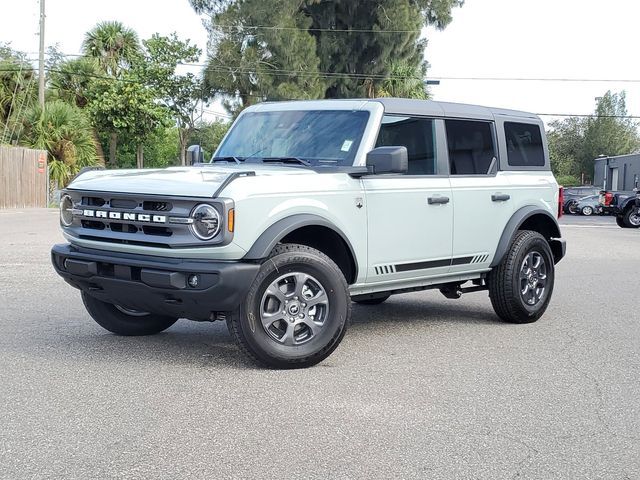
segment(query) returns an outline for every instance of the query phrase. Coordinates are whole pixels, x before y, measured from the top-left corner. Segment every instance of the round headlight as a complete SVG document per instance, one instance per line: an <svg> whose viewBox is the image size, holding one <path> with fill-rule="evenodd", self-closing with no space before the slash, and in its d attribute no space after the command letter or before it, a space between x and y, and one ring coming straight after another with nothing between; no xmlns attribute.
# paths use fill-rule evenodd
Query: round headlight
<svg viewBox="0 0 640 480"><path fill-rule="evenodd" d="M216 236L219 232L221 227L221 220L220 215L216 209L210 205L206 204L198 204L193 210L191 214L193 222L190 226L193 234L198 238L202 240L210 240Z"/></svg>
<svg viewBox="0 0 640 480"><path fill-rule="evenodd" d="M73 201L69 195L63 195L60 200L60 220L63 226L67 227L71 225L73 221L73 207L74 209Z"/></svg>

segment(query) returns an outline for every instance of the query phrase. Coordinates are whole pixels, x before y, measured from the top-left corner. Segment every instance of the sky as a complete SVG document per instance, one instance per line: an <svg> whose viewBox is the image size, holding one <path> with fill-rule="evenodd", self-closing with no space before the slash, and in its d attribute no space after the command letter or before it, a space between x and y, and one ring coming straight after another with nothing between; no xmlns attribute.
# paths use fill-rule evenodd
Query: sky
<svg viewBox="0 0 640 480"><path fill-rule="evenodd" d="M640 115L640 62L638 58L638 23L640 4L639 0L535 0L466 0L464 7L454 10L452 23L442 32L429 27L424 31L428 41L426 57L431 66L427 75L432 78L441 78L441 85L430 87L434 99L515 109L547 114L588 114L593 112L596 99L608 90L627 90L627 107L631 115ZM207 35L199 17L192 10L187 0L46 0L46 24L45 41L47 45L58 44L62 52L72 54L79 53L84 34L99 21L118 20L137 31L141 38L148 38L154 33L168 34L174 31L206 50ZM30 53L30 57L37 59L39 0L0 0L1 11L6 15L0 34L0 42L10 42L13 48ZM632 79L638 82L584 82L455 80L450 77L498 78ZM208 107L213 111L224 112L218 104ZM556 117L544 116L546 122Z"/></svg>

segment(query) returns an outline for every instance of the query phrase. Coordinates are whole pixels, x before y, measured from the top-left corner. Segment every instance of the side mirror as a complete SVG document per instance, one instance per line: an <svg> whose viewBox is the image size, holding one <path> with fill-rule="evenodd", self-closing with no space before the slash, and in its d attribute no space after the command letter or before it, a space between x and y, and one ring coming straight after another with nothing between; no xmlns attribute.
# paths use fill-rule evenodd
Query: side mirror
<svg viewBox="0 0 640 480"><path fill-rule="evenodd" d="M387 146L375 148L369 152L366 157L366 165L371 168L374 174L397 173L405 174L408 170L408 155L407 148L403 146Z"/></svg>
<svg viewBox="0 0 640 480"><path fill-rule="evenodd" d="M187 148L186 153L186 165L193 165L197 163L203 163L204 159L202 148L198 145L192 145Z"/></svg>

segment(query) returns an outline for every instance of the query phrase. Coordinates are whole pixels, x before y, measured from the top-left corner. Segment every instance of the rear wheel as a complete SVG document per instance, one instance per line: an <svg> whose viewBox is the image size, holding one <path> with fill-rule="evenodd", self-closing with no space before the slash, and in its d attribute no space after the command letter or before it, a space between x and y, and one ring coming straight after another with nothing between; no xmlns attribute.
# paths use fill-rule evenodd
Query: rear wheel
<svg viewBox="0 0 640 480"><path fill-rule="evenodd" d="M528 323L536 321L543 315L550 301L554 285L554 261L549 245L545 238L537 232L529 231L519 231L512 243L510 250L499 265L492 270L488 276L489 294L495 312L502 320L513 323Z"/></svg>
<svg viewBox="0 0 640 480"><path fill-rule="evenodd" d="M178 320L175 318L157 315L130 309L125 307L104 302L93 297L82 291L82 299L86 309L93 319L101 326L107 330L118 335L129 336L138 336L155 334L163 331L173 325Z"/></svg>
<svg viewBox="0 0 640 480"><path fill-rule="evenodd" d="M298 368L311 366L325 359L336 349L345 334L351 315L351 306L347 283L342 272L332 260L321 252L303 245L283 244L276 247L267 262L263 263L241 307L228 318L228 327L241 349L249 356L258 362L273 368Z"/></svg>
<svg viewBox="0 0 640 480"><path fill-rule="evenodd" d="M578 213L577 204L575 201L572 201L568 204L567 209L567 213L571 214L575 214L574 215Z"/></svg>
<svg viewBox="0 0 640 480"><path fill-rule="evenodd" d="M623 217L623 221L627 228L640 228L640 208L630 208L625 212Z"/></svg>
<svg viewBox="0 0 640 480"><path fill-rule="evenodd" d="M616 216L616 222L619 227L624 228L628 228L624 221L624 218L621 216Z"/></svg>

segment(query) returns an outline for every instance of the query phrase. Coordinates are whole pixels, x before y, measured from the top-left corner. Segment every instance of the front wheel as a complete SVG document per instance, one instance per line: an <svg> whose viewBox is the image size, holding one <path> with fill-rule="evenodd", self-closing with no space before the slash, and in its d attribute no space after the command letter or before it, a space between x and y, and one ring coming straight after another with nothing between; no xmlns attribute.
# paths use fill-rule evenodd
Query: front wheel
<svg viewBox="0 0 640 480"><path fill-rule="evenodd" d="M500 264L491 271L488 277L489 295L496 314L504 321L514 323L533 323L541 317L547 308L551 297L554 285L554 263L552 253L546 239L538 233L533 231L519 231L516 236L508 252Z"/></svg>
<svg viewBox="0 0 640 480"><path fill-rule="evenodd" d="M178 320L176 318L152 314L129 309L125 307L104 302L93 297L82 291L82 299L86 309L92 318L101 326L105 329L118 335L129 336L138 336L155 334L163 331L173 325Z"/></svg>
<svg viewBox="0 0 640 480"><path fill-rule="evenodd" d="M351 315L351 306L347 283L342 272L331 259L319 251L303 245L284 244L276 246L267 262L263 263L242 305L228 319L229 330L242 350L250 357L260 363L273 368L299 368L313 366L328 357L337 347L345 334Z"/></svg>

